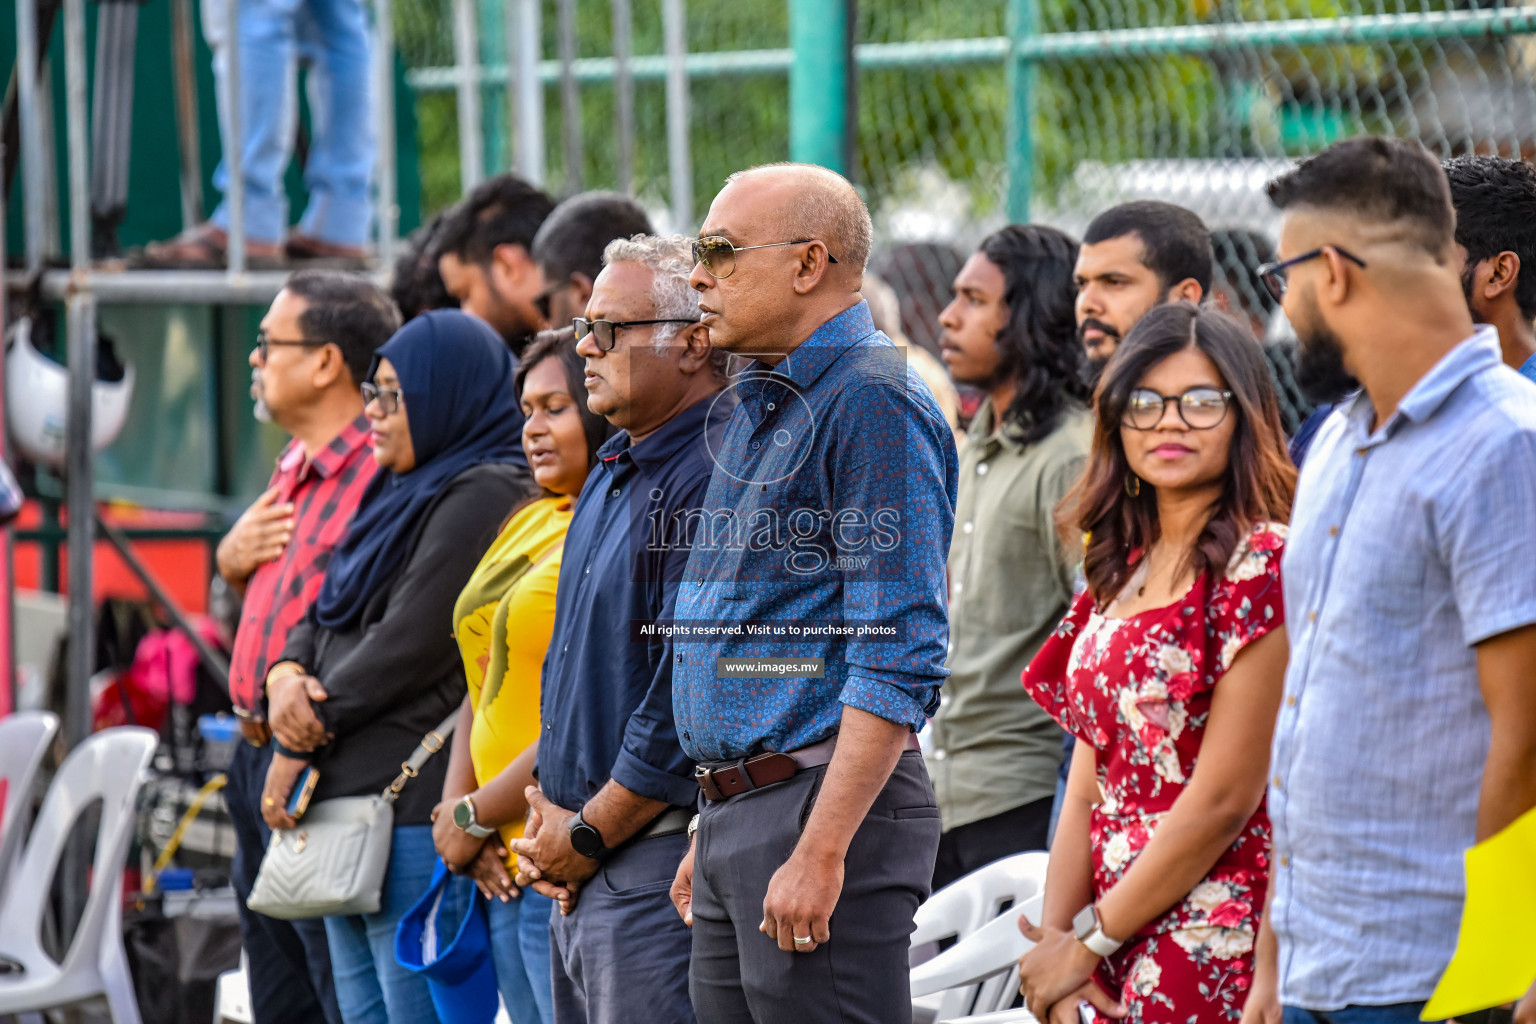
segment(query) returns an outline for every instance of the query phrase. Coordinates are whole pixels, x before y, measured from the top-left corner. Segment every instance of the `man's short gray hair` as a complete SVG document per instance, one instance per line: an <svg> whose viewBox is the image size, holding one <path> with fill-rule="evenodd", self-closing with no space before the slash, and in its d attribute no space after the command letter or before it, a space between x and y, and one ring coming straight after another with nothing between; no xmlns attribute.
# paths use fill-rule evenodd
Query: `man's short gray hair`
<svg viewBox="0 0 1536 1024"><path fill-rule="evenodd" d="M605 267L621 262L633 262L649 268L653 275L651 293L656 319L674 319L695 322L701 319L697 296L689 281L694 265L690 239L680 234L664 235L639 235L612 240L603 251L603 263ZM653 335L653 346L658 350L665 349L676 337L683 324L658 324ZM728 380L731 363L729 353L716 349L712 354L712 365L717 377Z"/></svg>
<svg viewBox="0 0 1536 1024"><path fill-rule="evenodd" d="M639 235L616 239L608 243L603 254L604 267L621 262L634 262L647 267L653 274L651 295L655 308L655 318L698 321L701 317L697 296L689 282L694 264L689 239L682 235ZM678 333L681 324L658 324L653 336L653 344L659 349L665 347Z"/></svg>

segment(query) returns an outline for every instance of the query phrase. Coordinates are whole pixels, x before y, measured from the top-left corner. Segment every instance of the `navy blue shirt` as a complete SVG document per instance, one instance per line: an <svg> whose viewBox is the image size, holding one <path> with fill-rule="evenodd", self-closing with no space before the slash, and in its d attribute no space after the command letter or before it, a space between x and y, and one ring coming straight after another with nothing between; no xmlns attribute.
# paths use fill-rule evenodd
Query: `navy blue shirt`
<svg viewBox="0 0 1536 1024"><path fill-rule="evenodd" d="M577 811L611 778L638 795L680 806L697 800L692 761L680 748L673 717L671 643L664 635L645 635L640 626L670 617L689 549L651 543L653 524L700 503L713 469L708 432L719 434L736 403L728 394L697 402L634 446L622 432L605 443L581 493L566 536L557 586L555 623L542 674L542 731L537 760L540 788L555 805Z"/></svg>
<svg viewBox="0 0 1536 1024"><path fill-rule="evenodd" d="M775 368L755 361L735 381L740 401L716 452L717 467L699 517L687 524L692 554L676 605L677 653L674 675L676 717L683 749L699 761L732 759L767 751L791 751L836 734L845 704L917 730L937 708L948 639L945 570L954 519L958 466L953 434L929 391L898 349L872 325L867 305L861 302L824 324ZM721 658L820 660L818 670L796 665L725 665Z"/></svg>

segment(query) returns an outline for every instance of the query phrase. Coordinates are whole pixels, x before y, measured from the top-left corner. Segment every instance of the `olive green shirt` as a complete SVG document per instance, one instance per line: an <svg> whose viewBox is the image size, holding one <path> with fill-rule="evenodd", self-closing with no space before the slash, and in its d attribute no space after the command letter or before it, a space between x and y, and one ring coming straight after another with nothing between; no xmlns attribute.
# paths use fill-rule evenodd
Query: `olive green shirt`
<svg viewBox="0 0 1536 1024"><path fill-rule="evenodd" d="M1064 413L1053 432L1033 445L1024 445L1006 428L994 434L990 398L978 411L961 454L955 530L948 561L951 675L942 689L941 706L933 721L932 753L928 760L945 830L994 816L1054 794L1063 751L1063 732L1022 689L1021 673L1070 607L1077 568L1059 543L1054 510L1083 471L1092 438L1092 414L1078 406Z"/></svg>

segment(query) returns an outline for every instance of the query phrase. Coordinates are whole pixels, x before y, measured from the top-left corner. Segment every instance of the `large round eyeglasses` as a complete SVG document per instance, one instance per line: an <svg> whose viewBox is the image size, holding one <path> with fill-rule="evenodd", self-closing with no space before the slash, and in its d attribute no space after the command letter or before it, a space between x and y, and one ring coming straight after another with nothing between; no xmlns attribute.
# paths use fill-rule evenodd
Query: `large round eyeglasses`
<svg viewBox="0 0 1536 1024"><path fill-rule="evenodd" d="M1123 425L1139 431L1149 431L1157 428L1164 418L1168 404L1173 403L1180 419L1186 427L1196 430L1212 429L1220 424L1225 416L1233 395L1232 391L1207 387L1190 388L1179 395L1166 396L1150 389L1141 388L1131 391L1122 419Z"/></svg>

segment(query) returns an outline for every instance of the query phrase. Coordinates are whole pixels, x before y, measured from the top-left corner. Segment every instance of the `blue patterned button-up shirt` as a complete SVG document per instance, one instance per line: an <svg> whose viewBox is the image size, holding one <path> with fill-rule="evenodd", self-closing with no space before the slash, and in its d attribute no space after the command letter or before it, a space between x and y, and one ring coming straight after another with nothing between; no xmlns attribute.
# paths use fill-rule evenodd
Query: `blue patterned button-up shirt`
<svg viewBox="0 0 1536 1024"><path fill-rule="evenodd" d="M1365 393L1346 400L1323 426L1303 467L1284 562L1284 581L1291 654L1274 741L1269 808L1273 829L1271 922L1279 940L1280 997L1284 1004L1318 1011L1426 1000L1455 947L1464 896L1463 853L1474 841L1480 784L1489 747L1490 724L1479 686L1474 644L1536 621L1536 389L1502 364L1495 330L1485 327L1447 355L1409 391L1394 414L1372 434L1373 410Z"/></svg>
<svg viewBox="0 0 1536 1024"><path fill-rule="evenodd" d="M676 625L701 632L677 638L673 685L677 725L684 750L697 761L721 760L804 747L837 733L845 704L918 730L937 706L948 636L945 599L945 565L952 531L957 485L957 458L952 433L926 386L906 364L905 354L875 329L862 301L825 324L775 368L756 361L734 383L740 403L724 434L702 514L692 522L692 552L676 604ZM822 676L793 670L724 675L717 658L822 658Z"/></svg>

